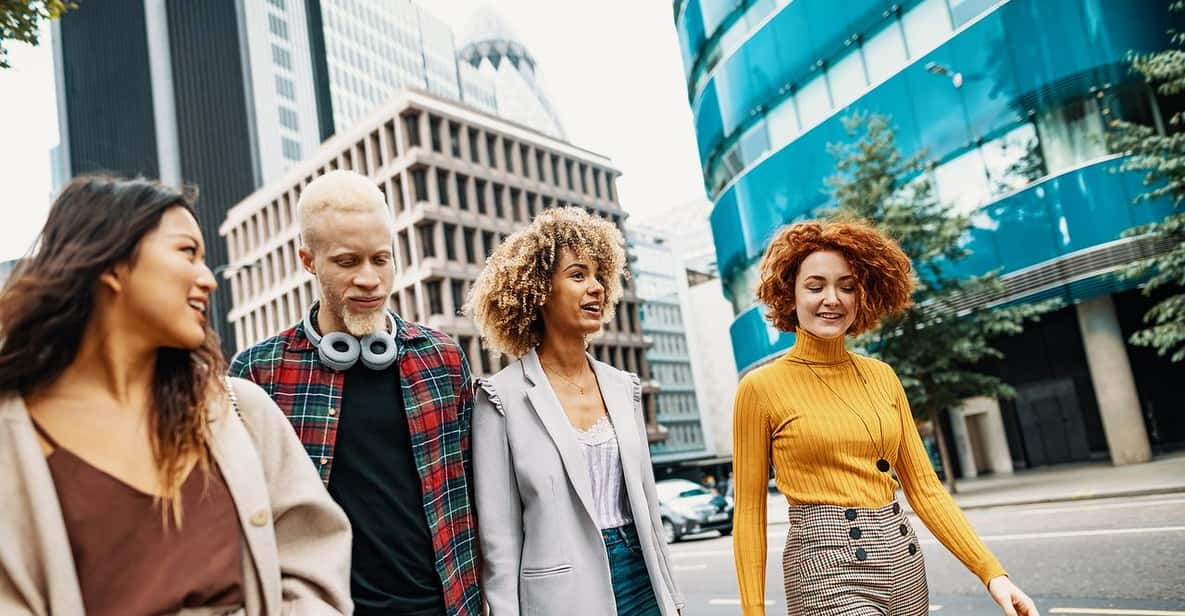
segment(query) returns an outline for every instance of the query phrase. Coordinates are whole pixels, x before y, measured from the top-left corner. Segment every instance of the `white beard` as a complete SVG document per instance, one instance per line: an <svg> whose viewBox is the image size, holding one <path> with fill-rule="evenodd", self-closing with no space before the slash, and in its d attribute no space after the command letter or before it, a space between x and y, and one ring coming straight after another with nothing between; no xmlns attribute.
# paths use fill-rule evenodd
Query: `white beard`
<svg viewBox="0 0 1185 616"><path fill-rule="evenodd" d="M366 336L386 329L387 321L386 308L367 313L357 314L347 310L343 310L340 316L347 331L356 338L362 338Z"/></svg>

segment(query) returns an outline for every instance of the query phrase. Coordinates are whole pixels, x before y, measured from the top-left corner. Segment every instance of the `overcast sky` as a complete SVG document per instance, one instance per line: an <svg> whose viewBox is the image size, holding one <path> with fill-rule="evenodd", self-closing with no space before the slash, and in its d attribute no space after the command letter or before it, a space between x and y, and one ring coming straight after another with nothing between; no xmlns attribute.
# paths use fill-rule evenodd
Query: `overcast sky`
<svg viewBox="0 0 1185 616"><path fill-rule="evenodd" d="M497 13L535 56L543 83L573 144L610 157L622 173L618 186L623 207L638 219L652 218L685 203L704 200L702 182L669 0L498 0ZM49 41L43 34L41 47L7 43L12 69L0 70L0 203L3 207L4 224L0 225L0 261L25 254L44 220L51 197L49 151L58 141L52 64ZM419 4L452 26L460 45L475 10L489 3L476 0L433 0Z"/></svg>

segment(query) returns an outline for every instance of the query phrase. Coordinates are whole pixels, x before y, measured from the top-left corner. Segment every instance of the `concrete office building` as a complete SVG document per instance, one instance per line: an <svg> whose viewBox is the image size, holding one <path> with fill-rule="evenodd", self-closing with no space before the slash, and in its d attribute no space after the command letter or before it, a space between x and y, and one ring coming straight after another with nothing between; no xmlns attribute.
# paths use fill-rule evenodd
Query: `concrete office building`
<svg viewBox="0 0 1185 616"><path fill-rule="evenodd" d="M575 205L622 225L625 219L614 184L618 172L608 159L524 127L425 92L405 91L363 119L331 138L306 160L232 207L221 227L233 266L229 273L233 308L230 313L235 348L242 349L296 322L316 298L315 281L300 266L297 251L300 245L295 209L302 188L318 176L332 169L351 169L372 178L386 195L395 219L396 277L390 305L400 314L450 334L464 347L476 375L491 375L510 361L483 349L473 323L456 313L492 249L543 209ZM641 375L644 385L644 400L652 441L662 438L655 419L653 383L640 321L640 304L629 282L615 319L592 345L591 352L600 360Z"/></svg>
<svg viewBox="0 0 1185 616"><path fill-rule="evenodd" d="M1181 107L1180 97L1161 97L1127 66L1128 53L1161 49L1169 43L1166 30L1181 31L1185 18L1158 1L1097 0L848 0L771 0L737 3L708 0L675 0L674 11L711 213L720 276L735 313L730 332L738 370L743 373L784 352L794 339L770 330L754 300L760 258L772 234L783 224L807 218L827 203L824 181L836 168L826 145L848 139L841 120L856 109L891 116L899 145L907 156L924 148L935 164L931 172L938 197L972 216L974 228L965 241L973 256L958 264L962 275L1001 270L1006 291L998 297L968 299L967 308L1057 297L1066 306L999 344L1008 359L986 366L1017 390L1015 400L970 400L944 425L960 448L956 461L965 475L1101 458L1120 464L1147 460L1151 452L1185 445L1185 416L1177 385L1182 369L1150 350L1125 343L1155 298L1142 297L1135 282L1112 275L1131 260L1167 249L1146 237L1123 237L1124 230L1165 216L1173 207L1166 201L1132 206L1132 198L1144 190L1138 175L1113 173L1121 155L1107 150L1104 137L1113 119L1127 119L1170 131L1165 120Z"/></svg>

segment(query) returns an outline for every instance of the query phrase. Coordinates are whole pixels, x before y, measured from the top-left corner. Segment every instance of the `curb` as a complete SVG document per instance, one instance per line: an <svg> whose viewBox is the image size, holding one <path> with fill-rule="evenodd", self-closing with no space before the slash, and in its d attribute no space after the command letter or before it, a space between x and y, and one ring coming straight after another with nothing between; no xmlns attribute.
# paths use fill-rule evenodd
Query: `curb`
<svg viewBox="0 0 1185 616"><path fill-rule="evenodd" d="M1078 494L1065 496L1025 499L1011 501L986 503L958 506L964 511L977 510L1038 504L1044 504L1115 498L1123 498L1170 494L1185 493L1185 485L1159 488L1138 489L1104 493Z"/></svg>

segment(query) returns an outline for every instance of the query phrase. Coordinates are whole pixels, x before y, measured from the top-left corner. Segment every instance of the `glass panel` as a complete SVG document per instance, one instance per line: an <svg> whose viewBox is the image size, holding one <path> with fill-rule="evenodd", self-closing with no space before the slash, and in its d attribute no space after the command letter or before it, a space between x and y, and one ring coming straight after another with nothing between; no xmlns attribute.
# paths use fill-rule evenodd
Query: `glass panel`
<svg viewBox="0 0 1185 616"><path fill-rule="evenodd" d="M859 49L854 49L830 66L827 74L833 96L836 106L843 106L854 100L865 91L867 85L863 59Z"/></svg>
<svg viewBox="0 0 1185 616"><path fill-rule="evenodd" d="M950 14L945 0L923 0L922 2L904 14L902 18L907 46L911 58L918 58L932 50L949 37L952 31Z"/></svg>
<svg viewBox="0 0 1185 616"><path fill-rule="evenodd" d="M1032 124L1026 123L995 140L984 145L981 149L994 197L1010 193L1025 186L1044 175L1044 167L1035 128Z"/></svg>
<svg viewBox="0 0 1185 616"><path fill-rule="evenodd" d="M795 97L791 96L786 98L771 109L765 119L770 141L773 147L777 148L789 142L800 133L795 101Z"/></svg>
<svg viewBox="0 0 1185 616"><path fill-rule="evenodd" d="M804 132L815 126L830 114L832 107L825 78L820 74L803 85L796 94L802 125Z"/></svg>
<svg viewBox="0 0 1185 616"><path fill-rule="evenodd" d="M1101 136L1104 130L1103 119L1098 107L1097 101L1093 96L1039 112L1037 119L1037 129L1040 136L1042 153L1049 172L1054 173L1070 168L1088 160L1105 155L1107 151Z"/></svg>
<svg viewBox="0 0 1185 616"><path fill-rule="evenodd" d="M945 203L954 206L955 213L970 214L990 199L992 192L990 188L983 158L978 149L973 149L934 169L935 186L938 198Z"/></svg>
<svg viewBox="0 0 1185 616"><path fill-rule="evenodd" d="M863 47L869 77L873 85L881 83L898 71L907 63L907 54L899 22L893 21L880 31L868 38Z"/></svg>

